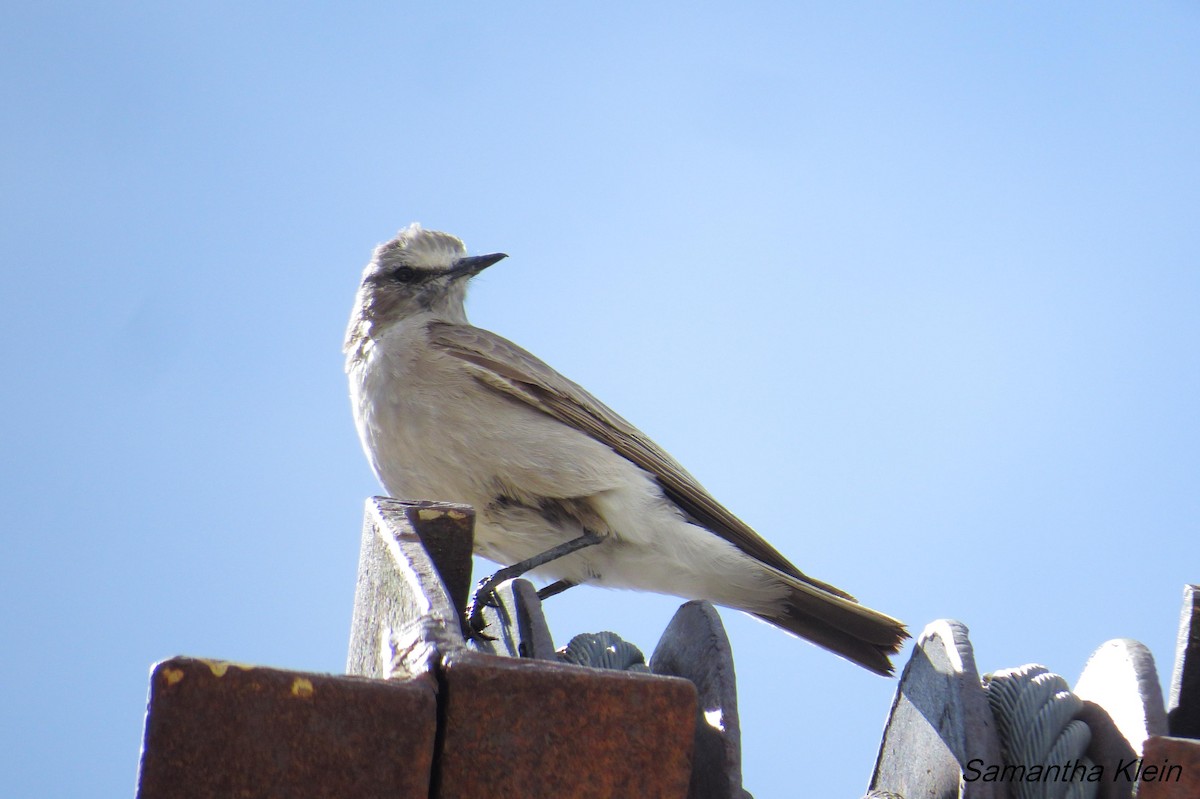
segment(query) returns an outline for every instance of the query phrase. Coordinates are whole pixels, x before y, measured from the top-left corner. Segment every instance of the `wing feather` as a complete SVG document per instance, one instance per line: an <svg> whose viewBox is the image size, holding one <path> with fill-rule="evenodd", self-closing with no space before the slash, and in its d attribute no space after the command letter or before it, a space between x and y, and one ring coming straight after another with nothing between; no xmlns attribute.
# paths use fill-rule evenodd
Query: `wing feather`
<svg viewBox="0 0 1200 799"><path fill-rule="evenodd" d="M849 594L805 575L752 529L715 500L685 469L640 431L578 385L564 377L530 353L509 341L488 331L468 325L434 322L429 325L430 342L435 347L474 366L477 379L490 388L527 404L592 437L654 476L668 498L676 504L690 520L725 539L748 555L788 575L809 583L837 596L853 600Z"/></svg>

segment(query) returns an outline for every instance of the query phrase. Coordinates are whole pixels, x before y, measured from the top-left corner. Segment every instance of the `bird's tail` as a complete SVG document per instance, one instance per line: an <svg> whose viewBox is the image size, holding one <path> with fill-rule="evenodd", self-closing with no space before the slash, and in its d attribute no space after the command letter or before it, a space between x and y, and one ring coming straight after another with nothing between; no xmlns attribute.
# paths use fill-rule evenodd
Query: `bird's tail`
<svg viewBox="0 0 1200 799"><path fill-rule="evenodd" d="M799 578L777 572L792 590L776 611L756 614L760 618L829 650L877 674L888 676L894 672L890 656L896 654L909 634L902 622L860 604L851 596L833 587L805 577Z"/></svg>

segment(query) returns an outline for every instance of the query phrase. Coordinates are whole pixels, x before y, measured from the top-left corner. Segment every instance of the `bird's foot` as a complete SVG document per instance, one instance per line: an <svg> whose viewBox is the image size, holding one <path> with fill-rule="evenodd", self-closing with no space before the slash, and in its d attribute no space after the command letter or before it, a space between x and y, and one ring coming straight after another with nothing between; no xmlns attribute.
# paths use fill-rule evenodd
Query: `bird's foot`
<svg viewBox="0 0 1200 799"><path fill-rule="evenodd" d="M502 576L502 571L482 580L478 583L476 591L468 605L466 612L468 624L468 630L471 637L480 642L498 640L484 631L489 624L483 615L485 607L499 607L499 598L496 592L496 587L507 578Z"/></svg>
<svg viewBox="0 0 1200 799"><path fill-rule="evenodd" d="M500 569L493 575L480 581L476 591L467 609L468 629L485 640L497 640L483 633L487 623L483 616L483 607L499 607L499 600L495 589L506 580L518 577L533 569L583 548L598 544L604 539L599 535L586 530L581 536L563 543L530 558ZM567 581L560 581L547 587L545 597L564 590L574 584Z"/></svg>

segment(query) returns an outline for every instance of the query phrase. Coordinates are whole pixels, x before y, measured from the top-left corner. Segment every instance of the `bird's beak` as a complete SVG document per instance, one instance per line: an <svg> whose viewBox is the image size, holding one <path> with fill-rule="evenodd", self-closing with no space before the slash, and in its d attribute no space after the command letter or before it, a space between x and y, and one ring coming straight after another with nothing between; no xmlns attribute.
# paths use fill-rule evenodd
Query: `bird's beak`
<svg viewBox="0 0 1200 799"><path fill-rule="evenodd" d="M458 259L448 271L447 274L454 279L465 277L469 278L478 274L488 267L507 257L506 253L495 253L486 255L468 256Z"/></svg>

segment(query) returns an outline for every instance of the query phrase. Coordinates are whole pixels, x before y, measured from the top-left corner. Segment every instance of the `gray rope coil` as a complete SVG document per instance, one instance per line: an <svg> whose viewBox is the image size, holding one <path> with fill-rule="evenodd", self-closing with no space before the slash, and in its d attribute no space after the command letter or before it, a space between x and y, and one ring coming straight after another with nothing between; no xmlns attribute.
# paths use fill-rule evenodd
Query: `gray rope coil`
<svg viewBox="0 0 1200 799"><path fill-rule="evenodd" d="M1083 702L1070 691L1065 680L1040 665L1032 664L986 674L983 681L988 701L996 721L1006 766L1017 767L1019 778L1007 780L1013 799L1093 799L1099 787L1097 782L1044 777L1034 780L1026 777L1032 773L1051 774L1050 769L1056 766L1062 767L1058 776L1074 771L1067 764L1080 763L1088 773L1094 764L1083 756L1091 740L1091 733L1086 723L1075 718L1083 708Z"/></svg>
<svg viewBox="0 0 1200 799"><path fill-rule="evenodd" d="M557 653L560 660L567 663L589 667L648 673L649 669L646 664L644 654L634 645L625 641L613 632L606 632L578 634L567 645Z"/></svg>

